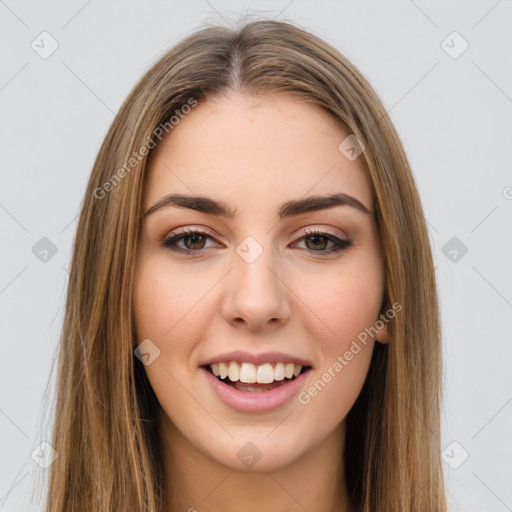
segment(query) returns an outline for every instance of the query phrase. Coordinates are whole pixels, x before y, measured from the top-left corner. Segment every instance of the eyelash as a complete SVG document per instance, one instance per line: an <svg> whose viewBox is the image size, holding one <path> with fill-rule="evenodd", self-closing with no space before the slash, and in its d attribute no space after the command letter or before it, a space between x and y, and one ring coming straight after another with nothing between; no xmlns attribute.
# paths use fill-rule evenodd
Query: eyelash
<svg viewBox="0 0 512 512"><path fill-rule="evenodd" d="M317 237L319 236L335 243L335 247L328 250L317 251L306 249L308 252L324 255L336 253L343 251L354 244L349 240L345 240L326 232L323 232L317 229L314 229L303 232L305 233L296 241L298 242L310 237ZM213 236L206 232L198 230L193 230L189 228L186 233L182 232L169 236L162 241L162 246L172 251L188 255L193 253L197 254L204 249L185 249L177 247L175 244L183 239L196 235L200 235L215 240Z"/></svg>

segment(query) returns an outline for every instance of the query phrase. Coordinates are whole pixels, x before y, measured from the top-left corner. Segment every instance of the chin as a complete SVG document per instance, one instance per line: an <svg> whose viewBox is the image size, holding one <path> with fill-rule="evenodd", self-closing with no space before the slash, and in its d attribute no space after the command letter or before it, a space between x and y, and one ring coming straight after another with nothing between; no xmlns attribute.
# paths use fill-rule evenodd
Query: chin
<svg viewBox="0 0 512 512"><path fill-rule="evenodd" d="M266 428L264 433L253 435L249 433L229 439L222 443L218 443L213 450L211 444L207 449L207 456L222 465L232 470L237 471L256 473L262 473L280 471L294 464L308 448L302 445L303 439L288 435L286 432L272 433L272 429Z"/></svg>

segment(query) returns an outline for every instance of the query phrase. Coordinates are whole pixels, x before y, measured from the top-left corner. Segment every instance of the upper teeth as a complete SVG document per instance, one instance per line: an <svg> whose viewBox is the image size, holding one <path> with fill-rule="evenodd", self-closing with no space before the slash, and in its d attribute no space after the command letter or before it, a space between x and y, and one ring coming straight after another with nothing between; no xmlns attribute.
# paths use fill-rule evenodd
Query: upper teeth
<svg viewBox="0 0 512 512"><path fill-rule="evenodd" d="M240 363L233 361L225 362L214 363L210 365L212 371L215 376L219 376L223 379L227 377L233 382L240 381L246 383L271 383L275 380L280 381L287 378L297 377L302 369L302 365L296 365L293 363L277 363L274 368L271 363L266 363L257 366L251 363L246 362Z"/></svg>

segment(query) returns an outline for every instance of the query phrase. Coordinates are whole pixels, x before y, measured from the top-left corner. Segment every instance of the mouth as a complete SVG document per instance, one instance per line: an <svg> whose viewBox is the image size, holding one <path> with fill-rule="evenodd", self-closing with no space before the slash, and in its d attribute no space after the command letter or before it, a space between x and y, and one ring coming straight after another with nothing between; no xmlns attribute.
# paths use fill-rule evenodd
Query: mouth
<svg viewBox="0 0 512 512"><path fill-rule="evenodd" d="M289 384L312 369L312 367L291 363L264 363L260 365L256 365L246 362L228 361L202 365L201 368L207 371L221 383L236 390L248 393L262 393L271 391Z"/></svg>

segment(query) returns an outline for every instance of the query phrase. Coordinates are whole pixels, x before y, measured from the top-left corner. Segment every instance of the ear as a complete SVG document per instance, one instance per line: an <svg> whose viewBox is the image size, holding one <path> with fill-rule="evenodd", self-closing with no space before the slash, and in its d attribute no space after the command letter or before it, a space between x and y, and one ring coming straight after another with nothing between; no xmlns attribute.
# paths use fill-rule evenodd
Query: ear
<svg viewBox="0 0 512 512"><path fill-rule="evenodd" d="M377 332L374 337L376 341L382 344L388 344L391 342L390 329L389 325L390 321L384 314L381 314L374 324L375 329L377 329Z"/></svg>

